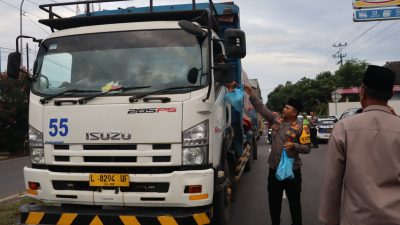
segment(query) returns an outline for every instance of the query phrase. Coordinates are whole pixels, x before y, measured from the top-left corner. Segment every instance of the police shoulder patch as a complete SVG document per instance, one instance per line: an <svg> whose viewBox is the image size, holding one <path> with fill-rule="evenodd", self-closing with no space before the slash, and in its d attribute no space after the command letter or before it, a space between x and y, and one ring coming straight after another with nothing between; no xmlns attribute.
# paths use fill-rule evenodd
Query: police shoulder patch
<svg viewBox="0 0 400 225"><path fill-rule="evenodd" d="M303 126L302 132L299 139L300 144L310 144L311 142L310 136L310 132L308 126Z"/></svg>

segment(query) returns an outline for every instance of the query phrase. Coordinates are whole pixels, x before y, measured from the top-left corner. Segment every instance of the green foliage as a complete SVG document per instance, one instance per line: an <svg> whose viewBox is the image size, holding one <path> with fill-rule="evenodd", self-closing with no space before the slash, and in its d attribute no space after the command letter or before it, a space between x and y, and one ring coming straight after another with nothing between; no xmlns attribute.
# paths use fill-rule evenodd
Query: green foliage
<svg viewBox="0 0 400 225"><path fill-rule="evenodd" d="M344 88L358 86L361 84L362 77L368 65L366 62L352 59L348 61L335 72L334 75L328 71L323 72L317 75L315 79L307 78L304 77L296 83L288 82L284 85L280 85L271 92L268 97L267 107L273 111L280 112L285 104L285 103L289 97L293 97L303 102L305 112L315 111L319 115L328 115L328 104L331 100L331 93L336 89L340 87Z"/></svg>
<svg viewBox="0 0 400 225"><path fill-rule="evenodd" d="M335 72L335 75L337 79L337 83L338 87L348 88L350 87L359 86L361 83L363 74L366 69L368 65L365 61L361 61L354 59L348 61Z"/></svg>
<svg viewBox="0 0 400 225"><path fill-rule="evenodd" d="M0 225L7 225L20 224L19 221L20 213L18 209L21 205L34 203L37 204L41 204L43 203L39 201L28 197L24 197L24 198L8 203L0 205Z"/></svg>
<svg viewBox="0 0 400 225"><path fill-rule="evenodd" d="M27 136L28 126L28 107L29 85L29 76L21 74L20 79L16 80L8 78L6 74L0 74L0 147L1 151L7 151L13 154L20 154L24 152L25 142Z"/></svg>

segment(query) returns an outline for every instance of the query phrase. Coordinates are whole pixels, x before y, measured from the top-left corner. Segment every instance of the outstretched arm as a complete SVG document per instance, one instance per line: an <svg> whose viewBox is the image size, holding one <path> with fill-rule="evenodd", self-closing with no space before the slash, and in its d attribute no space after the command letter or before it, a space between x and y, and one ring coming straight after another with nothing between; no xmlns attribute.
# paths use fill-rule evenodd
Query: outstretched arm
<svg viewBox="0 0 400 225"><path fill-rule="evenodd" d="M247 84L245 84L244 89L247 94L249 94L251 103L257 112L267 120L268 122L273 123L273 122L277 115L276 115L263 104L262 103L258 98L253 91L251 86Z"/></svg>

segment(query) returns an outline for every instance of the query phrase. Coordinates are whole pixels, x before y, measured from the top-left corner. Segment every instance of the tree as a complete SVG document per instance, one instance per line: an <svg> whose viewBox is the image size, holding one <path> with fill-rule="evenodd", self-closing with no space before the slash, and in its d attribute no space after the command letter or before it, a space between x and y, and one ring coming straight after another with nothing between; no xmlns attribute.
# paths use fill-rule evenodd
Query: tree
<svg viewBox="0 0 400 225"><path fill-rule="evenodd" d="M313 79L304 77L294 84L291 82L287 81L285 85L280 85L271 92L268 96L267 107L274 111L280 111L289 97L294 97L300 101L302 101L304 106L304 112L316 111L318 115L328 115L328 104L331 100L331 93L339 87L350 87L359 86L361 83L362 77L368 65L366 62L353 59L348 61L335 72L334 75L328 71L322 72Z"/></svg>
<svg viewBox="0 0 400 225"><path fill-rule="evenodd" d="M29 85L29 77L21 73L19 80L10 79L4 72L0 77L0 142L0 150L9 152L12 154L19 154L24 152L25 140L27 140L28 122L28 107Z"/></svg>
<svg viewBox="0 0 400 225"><path fill-rule="evenodd" d="M361 84L363 75L368 65L369 64L364 61L360 61L356 59L353 59L349 60L335 72L335 76L337 80L337 86L340 87L346 88L358 86Z"/></svg>

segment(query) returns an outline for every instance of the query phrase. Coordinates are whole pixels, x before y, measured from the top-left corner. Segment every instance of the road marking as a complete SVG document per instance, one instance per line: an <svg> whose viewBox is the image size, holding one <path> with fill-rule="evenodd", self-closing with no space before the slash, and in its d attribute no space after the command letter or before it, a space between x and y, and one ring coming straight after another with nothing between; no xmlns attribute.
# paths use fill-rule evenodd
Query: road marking
<svg viewBox="0 0 400 225"><path fill-rule="evenodd" d="M271 148L268 149L269 153L271 152Z"/></svg>

